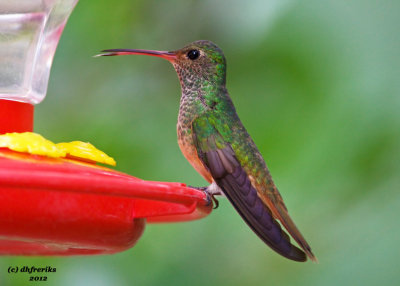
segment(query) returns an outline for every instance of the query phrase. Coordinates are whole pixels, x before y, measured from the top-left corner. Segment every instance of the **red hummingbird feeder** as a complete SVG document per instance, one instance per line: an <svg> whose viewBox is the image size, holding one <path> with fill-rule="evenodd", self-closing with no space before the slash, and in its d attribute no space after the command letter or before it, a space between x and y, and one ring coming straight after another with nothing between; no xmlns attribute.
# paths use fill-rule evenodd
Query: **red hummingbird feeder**
<svg viewBox="0 0 400 286"><path fill-rule="evenodd" d="M147 223L188 221L203 218L211 212L212 206L203 192L187 187L182 183L177 183L146 181L96 164L93 160L70 155L62 157L50 156L30 151L18 152L5 147L0 147L0 255L74 255L109 254L125 250L135 245L142 234ZM52 59L64 26L78 0L61 0L28 2L16 0L5 4L0 4L0 21L7 37L0 37L0 57L4 63L0 67L0 134L29 132L33 131L33 118L34 106L45 98ZM43 147L29 140L18 145L34 146L38 151Z"/></svg>

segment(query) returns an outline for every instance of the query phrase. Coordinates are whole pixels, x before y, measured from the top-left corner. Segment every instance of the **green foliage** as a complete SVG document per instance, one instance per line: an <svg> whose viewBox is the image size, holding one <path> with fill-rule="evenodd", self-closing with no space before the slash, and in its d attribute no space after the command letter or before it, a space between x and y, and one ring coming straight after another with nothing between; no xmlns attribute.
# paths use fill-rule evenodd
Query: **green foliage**
<svg viewBox="0 0 400 286"><path fill-rule="evenodd" d="M82 140L91 142L115 158L117 162L117 169L144 179L166 181L180 181L192 185L205 185L205 181L194 171L181 154L176 141L176 121L180 92L177 76L168 62L155 58L135 56L130 57L92 58L98 51L109 48L133 48L174 50L196 39L210 39L222 48L227 60L227 86L241 119L265 158L275 181L293 218L309 242L319 260L319 264L292 262L280 257L261 242L244 223L225 199L220 199L221 206L205 219L188 223L157 225L149 225L139 243L131 250L111 256L56 258L4 258L0 259L0 285L27 285L24 281L4 275L7 264L50 265L57 267L57 272L45 285L379 285L399 285L398 258L400 191L400 121L399 48L400 2L395 0L263 1L117 1L80 1L67 24L54 60L47 98L36 109L36 131L54 141Z"/></svg>

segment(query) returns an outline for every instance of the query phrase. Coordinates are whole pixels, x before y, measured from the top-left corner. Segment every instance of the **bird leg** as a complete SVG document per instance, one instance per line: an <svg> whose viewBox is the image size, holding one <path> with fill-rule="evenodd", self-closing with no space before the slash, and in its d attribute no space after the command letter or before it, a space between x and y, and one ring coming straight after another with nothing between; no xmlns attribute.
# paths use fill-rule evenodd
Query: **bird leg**
<svg viewBox="0 0 400 286"><path fill-rule="evenodd" d="M208 200L210 204L212 201L214 205L213 209L217 209L219 205L219 203L217 199L214 197L217 195L225 196L220 187L213 181L208 187L197 187L189 186L189 187L202 191L206 194L207 198L207 202Z"/></svg>

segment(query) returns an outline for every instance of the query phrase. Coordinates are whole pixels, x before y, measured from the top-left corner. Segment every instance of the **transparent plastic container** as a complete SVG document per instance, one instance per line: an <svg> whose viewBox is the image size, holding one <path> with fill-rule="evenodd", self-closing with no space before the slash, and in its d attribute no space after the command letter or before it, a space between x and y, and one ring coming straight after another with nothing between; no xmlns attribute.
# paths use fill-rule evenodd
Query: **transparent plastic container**
<svg viewBox="0 0 400 286"><path fill-rule="evenodd" d="M0 99L5 99L23 102L32 104L36 104L42 101L46 94L50 70L54 54L65 24L69 16L78 0L0 0Z"/></svg>

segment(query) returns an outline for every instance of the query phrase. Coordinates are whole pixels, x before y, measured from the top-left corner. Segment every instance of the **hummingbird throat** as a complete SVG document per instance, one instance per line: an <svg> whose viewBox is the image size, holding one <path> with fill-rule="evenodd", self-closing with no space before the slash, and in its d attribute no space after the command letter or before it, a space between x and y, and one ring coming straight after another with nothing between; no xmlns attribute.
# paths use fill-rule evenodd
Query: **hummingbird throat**
<svg viewBox="0 0 400 286"><path fill-rule="evenodd" d="M195 66L187 67L183 67L178 64L174 64L174 67L178 75L180 81L182 93L181 102L181 108L189 109L193 112L197 113L214 107L221 98L225 92L225 78L217 75L215 72L209 69L199 68Z"/></svg>

